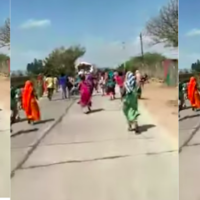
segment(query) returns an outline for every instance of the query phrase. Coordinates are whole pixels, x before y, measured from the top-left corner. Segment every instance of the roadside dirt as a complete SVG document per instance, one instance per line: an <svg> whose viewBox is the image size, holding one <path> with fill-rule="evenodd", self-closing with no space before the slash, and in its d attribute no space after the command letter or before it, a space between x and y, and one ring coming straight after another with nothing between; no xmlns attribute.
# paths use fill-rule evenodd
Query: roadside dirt
<svg viewBox="0 0 200 200"><path fill-rule="evenodd" d="M9 112L10 110L10 79L8 78L0 77L0 108L1 110L5 110Z"/></svg>
<svg viewBox="0 0 200 200"><path fill-rule="evenodd" d="M173 137L178 139L178 124L179 126L178 119L178 88L174 87L169 87L161 85L163 84L157 83L152 83L154 82L147 84L144 86L142 97L143 96L142 102L148 110L155 118L159 124L160 124L169 131L169 132Z"/></svg>

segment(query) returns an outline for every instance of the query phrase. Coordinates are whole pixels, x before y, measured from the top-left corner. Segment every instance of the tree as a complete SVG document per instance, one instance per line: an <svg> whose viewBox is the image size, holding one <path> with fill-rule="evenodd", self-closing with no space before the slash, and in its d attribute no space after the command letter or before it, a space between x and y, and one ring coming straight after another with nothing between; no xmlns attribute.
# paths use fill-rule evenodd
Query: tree
<svg viewBox="0 0 200 200"><path fill-rule="evenodd" d="M151 19L147 22L146 28L147 36L148 34L151 38L153 42L153 44L164 43L168 46L178 47L178 0L170 0L170 1L167 5L162 8L161 9L159 15Z"/></svg>
<svg viewBox="0 0 200 200"><path fill-rule="evenodd" d="M1 27L0 28L0 48L5 47L9 47L10 49L10 20L9 18L7 19L6 20L3 26Z"/></svg>
<svg viewBox="0 0 200 200"><path fill-rule="evenodd" d="M5 54L2 54L1 52L0 57L0 63L5 62L7 62L9 60L9 56Z"/></svg>
<svg viewBox="0 0 200 200"><path fill-rule="evenodd" d="M45 66L44 70L45 74L50 74L59 75L62 73L66 73L69 75L73 75L75 72L75 64L76 60L84 55L86 51L84 47L78 46L72 46L68 48L62 47L54 49L45 60Z"/></svg>
<svg viewBox="0 0 200 200"><path fill-rule="evenodd" d="M200 72L200 60L198 60L194 63L192 63L191 68L192 71L195 72Z"/></svg>
<svg viewBox="0 0 200 200"><path fill-rule="evenodd" d="M44 67L43 62L42 60L34 59L34 60L32 63L28 63L27 66L27 70L28 74L35 75L37 75L44 72Z"/></svg>
<svg viewBox="0 0 200 200"><path fill-rule="evenodd" d="M136 71L138 69L142 69L144 65L150 66L149 67L158 63L160 63L167 58L161 54L157 53L148 53L148 52L144 54L142 58L142 56L136 56L131 58L127 61L119 66L118 67L117 69L120 70L124 70L125 67L126 69L127 70Z"/></svg>

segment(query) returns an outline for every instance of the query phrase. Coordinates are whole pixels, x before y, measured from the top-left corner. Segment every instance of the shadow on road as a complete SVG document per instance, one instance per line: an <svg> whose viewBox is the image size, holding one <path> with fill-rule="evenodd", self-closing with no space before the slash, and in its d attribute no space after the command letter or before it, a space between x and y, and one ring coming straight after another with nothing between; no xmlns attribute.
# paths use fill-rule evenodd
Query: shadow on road
<svg viewBox="0 0 200 200"><path fill-rule="evenodd" d="M34 129L22 130L21 130L11 135L11 137L15 137L20 135L29 133L38 131L40 129L36 128L32 128Z"/></svg>
<svg viewBox="0 0 200 200"><path fill-rule="evenodd" d="M47 123L52 121L56 121L55 120L54 118L49 118L51 119L42 120L35 122L34 121L34 125L42 124Z"/></svg>
<svg viewBox="0 0 200 200"><path fill-rule="evenodd" d="M186 116L182 118L179 119L179 121L183 121L184 120L193 118L200 117L200 114L196 114L194 115Z"/></svg>
<svg viewBox="0 0 200 200"><path fill-rule="evenodd" d="M22 122L27 121L29 120L26 118L19 118L21 119L17 119L13 124Z"/></svg>
<svg viewBox="0 0 200 200"><path fill-rule="evenodd" d="M144 132L146 132L151 128L157 127L155 125L151 124L147 124L145 125L140 125L139 128L139 132L140 134Z"/></svg>
<svg viewBox="0 0 200 200"><path fill-rule="evenodd" d="M149 100L149 98L142 97L138 100Z"/></svg>
<svg viewBox="0 0 200 200"><path fill-rule="evenodd" d="M91 114L103 111L105 110L102 108L98 108L100 109L94 109L87 113L87 114Z"/></svg>
<svg viewBox="0 0 200 200"><path fill-rule="evenodd" d="M182 108L182 110L186 110L191 109L193 108L191 106L187 106L187 107Z"/></svg>

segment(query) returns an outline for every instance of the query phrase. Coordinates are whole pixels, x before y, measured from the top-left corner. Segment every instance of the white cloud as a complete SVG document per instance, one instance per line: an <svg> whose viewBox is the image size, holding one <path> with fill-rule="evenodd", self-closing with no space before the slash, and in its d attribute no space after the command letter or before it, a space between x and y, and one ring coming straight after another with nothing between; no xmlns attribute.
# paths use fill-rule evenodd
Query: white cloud
<svg viewBox="0 0 200 200"><path fill-rule="evenodd" d="M196 36L200 36L200 29L194 29L190 30L187 34L186 32L186 36L191 37Z"/></svg>
<svg viewBox="0 0 200 200"><path fill-rule="evenodd" d="M2 47L4 48L0 48L0 53L6 54L10 56L10 51L8 47Z"/></svg>
<svg viewBox="0 0 200 200"><path fill-rule="evenodd" d="M51 25L51 21L48 19L38 20L32 19L30 19L26 21L22 24L20 26L21 29L28 29L37 28L41 28L46 27Z"/></svg>

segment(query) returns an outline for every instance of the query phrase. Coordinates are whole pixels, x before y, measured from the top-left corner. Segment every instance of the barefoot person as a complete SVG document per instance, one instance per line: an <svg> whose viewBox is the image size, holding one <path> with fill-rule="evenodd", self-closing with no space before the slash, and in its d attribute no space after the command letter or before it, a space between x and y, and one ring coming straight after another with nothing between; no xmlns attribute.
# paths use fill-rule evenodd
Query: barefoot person
<svg viewBox="0 0 200 200"><path fill-rule="evenodd" d="M33 123L40 120L40 112L39 107L37 102L37 98L34 91L33 83L30 81L26 81L23 93L22 100L23 104L23 108L27 117L28 121L28 123Z"/></svg>
<svg viewBox="0 0 200 200"><path fill-rule="evenodd" d="M188 97L189 99L193 110L196 111L200 109L200 96L198 88L198 85L195 77L191 77L190 80L188 87Z"/></svg>
<svg viewBox="0 0 200 200"><path fill-rule="evenodd" d="M130 71L126 73L124 85L123 100L123 111L128 123L128 130L131 131L132 131L132 126L134 123L135 127L135 132L137 133L139 132L138 127L137 119L139 115L138 108L138 98L137 93L136 80L132 72L131 73Z"/></svg>

